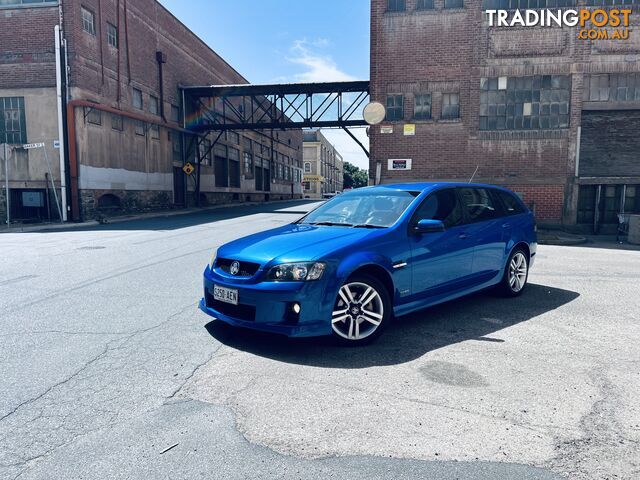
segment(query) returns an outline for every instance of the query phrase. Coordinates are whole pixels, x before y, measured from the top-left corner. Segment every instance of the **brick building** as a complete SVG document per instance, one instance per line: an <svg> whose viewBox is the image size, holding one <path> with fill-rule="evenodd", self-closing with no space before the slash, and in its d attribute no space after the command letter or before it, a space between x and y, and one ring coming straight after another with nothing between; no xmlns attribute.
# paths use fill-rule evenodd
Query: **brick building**
<svg viewBox="0 0 640 480"><path fill-rule="evenodd" d="M304 196L310 198L323 198L324 194L333 194L342 192L343 186L344 163L342 157L336 149L319 130L309 131L304 133L303 170L303 182Z"/></svg>
<svg viewBox="0 0 640 480"><path fill-rule="evenodd" d="M68 190L69 219L92 218L101 211L122 212L167 208L194 204L195 181L181 170L185 162L198 163L193 138L183 127L191 120L183 117L180 86L249 83L243 77L155 0L3 0L0 4L0 142L12 143L9 170L13 219L47 217L51 208L45 178L48 173L42 149L23 150L19 144L45 142L55 185L60 186L59 149L53 147L53 141L59 139L58 128L54 26L61 25L62 49L61 58L69 67L62 70L63 140ZM302 131L274 132L269 132L227 132L211 150L207 139L202 146L200 204L302 197ZM41 194L44 199L40 207L25 205L25 192ZM3 196L0 200L0 214L5 204Z"/></svg>
<svg viewBox="0 0 640 480"><path fill-rule="evenodd" d="M484 0L371 0L371 98L387 105L387 117L384 124L371 128L371 179L386 183L403 179L465 181L475 173L474 181L501 184L515 190L535 210L539 223L559 225L582 231L614 229L619 211L640 213L640 136L636 133L640 126L640 16L631 14L632 31L628 40L592 41L577 39L578 28L545 27L490 27L483 11L490 8L508 8L508 2ZM583 0L562 2L562 5L584 6ZM535 9L540 2L518 5ZM404 159L412 162L388 162L392 159ZM560 3L545 2L551 9Z"/></svg>

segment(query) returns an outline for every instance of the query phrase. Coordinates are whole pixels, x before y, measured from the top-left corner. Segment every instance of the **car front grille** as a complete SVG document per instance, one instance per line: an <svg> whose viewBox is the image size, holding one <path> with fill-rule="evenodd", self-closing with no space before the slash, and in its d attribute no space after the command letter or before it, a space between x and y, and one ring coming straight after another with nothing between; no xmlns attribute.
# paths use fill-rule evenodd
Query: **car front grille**
<svg viewBox="0 0 640 480"><path fill-rule="evenodd" d="M240 267L240 271L234 276L243 277L250 277L256 274L261 265L249 262L239 261ZM232 259L218 258L216 261L216 267L226 273L231 274L230 270L231 264L235 261Z"/></svg>
<svg viewBox="0 0 640 480"><path fill-rule="evenodd" d="M219 301L214 299L212 294L208 291L206 293L206 303L207 307L232 318L247 321L255 321L256 313L256 306L248 305L241 304L235 305Z"/></svg>

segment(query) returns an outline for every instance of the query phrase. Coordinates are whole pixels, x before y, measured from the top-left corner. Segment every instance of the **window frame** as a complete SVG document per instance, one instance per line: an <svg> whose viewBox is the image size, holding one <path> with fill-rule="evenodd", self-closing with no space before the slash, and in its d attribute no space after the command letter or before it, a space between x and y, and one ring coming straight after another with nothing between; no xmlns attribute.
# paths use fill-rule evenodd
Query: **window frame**
<svg viewBox="0 0 640 480"><path fill-rule="evenodd" d="M390 12L395 13L400 12L404 12L407 10L406 5L407 1L405 0L387 0L387 7L386 12Z"/></svg>
<svg viewBox="0 0 640 480"><path fill-rule="evenodd" d="M94 36L96 36L96 32L95 13L90 9L83 5L81 5L81 14L82 28L84 32ZM87 24L90 20L86 18L85 14L90 15L90 19L91 21L90 25L90 29L87 29Z"/></svg>
<svg viewBox="0 0 640 480"><path fill-rule="evenodd" d="M458 121L461 117L460 96L460 92L442 92L441 103L440 119L450 121ZM457 96L457 116L444 116L445 108L445 96L449 97L453 96ZM451 107L452 103L449 103L448 107Z"/></svg>
<svg viewBox="0 0 640 480"><path fill-rule="evenodd" d="M107 32L107 44L115 49L119 49L118 27L109 22L105 22L107 23L106 34Z"/></svg>
<svg viewBox="0 0 640 480"><path fill-rule="evenodd" d="M149 95L149 111L152 115L159 116L160 114L160 102L159 98L153 95Z"/></svg>
<svg viewBox="0 0 640 480"><path fill-rule="evenodd" d="M140 89L133 87L132 90L132 104L133 108L140 110L144 110L144 102L143 93ZM139 93L140 103L139 107L136 104L136 94Z"/></svg>
<svg viewBox="0 0 640 480"><path fill-rule="evenodd" d="M414 106L413 119L417 121L426 121L432 119L433 101L433 96L431 92L426 92L424 93L420 93L414 94ZM420 115L421 116L416 115L418 108L418 98L427 96L429 97L429 105L428 116ZM423 112L424 110L424 105L420 105Z"/></svg>
<svg viewBox="0 0 640 480"><path fill-rule="evenodd" d="M433 10L435 9L434 0L417 0L416 3L416 10L419 11L426 11ZM425 5L426 1L430 3L430 6Z"/></svg>
<svg viewBox="0 0 640 480"><path fill-rule="evenodd" d="M405 114L404 101L404 94L387 94L385 103L386 109L385 122L400 122L404 121ZM396 111L398 108L400 112L399 118L395 113L392 119L389 114L390 111ZM390 108L389 103L390 98L394 98L394 105ZM396 105L395 104L398 100L398 97L400 100L400 106ZM394 110L389 110L391 108Z"/></svg>

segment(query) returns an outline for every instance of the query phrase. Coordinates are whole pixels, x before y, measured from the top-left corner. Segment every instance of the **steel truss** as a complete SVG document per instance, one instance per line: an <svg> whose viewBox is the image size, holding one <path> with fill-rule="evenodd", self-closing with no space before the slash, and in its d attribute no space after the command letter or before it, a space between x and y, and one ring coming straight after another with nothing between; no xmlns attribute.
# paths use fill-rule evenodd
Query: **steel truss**
<svg viewBox="0 0 640 480"><path fill-rule="evenodd" d="M182 88L185 110L185 117L192 120L184 127L195 132L237 130L324 128L334 127L345 128L367 125L361 114L361 110L369 100L369 81L354 81L352 82L339 82L300 84L246 85L234 85L187 87Z"/></svg>

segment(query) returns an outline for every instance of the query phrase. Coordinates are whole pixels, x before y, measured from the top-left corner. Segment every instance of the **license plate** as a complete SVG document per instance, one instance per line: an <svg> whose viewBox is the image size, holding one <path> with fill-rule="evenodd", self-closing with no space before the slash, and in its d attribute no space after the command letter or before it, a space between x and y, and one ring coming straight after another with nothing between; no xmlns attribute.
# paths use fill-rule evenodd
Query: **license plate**
<svg viewBox="0 0 640 480"><path fill-rule="evenodd" d="M214 299L220 301L234 305L238 305L238 290L224 287L216 285L214 285L213 292Z"/></svg>

